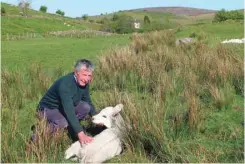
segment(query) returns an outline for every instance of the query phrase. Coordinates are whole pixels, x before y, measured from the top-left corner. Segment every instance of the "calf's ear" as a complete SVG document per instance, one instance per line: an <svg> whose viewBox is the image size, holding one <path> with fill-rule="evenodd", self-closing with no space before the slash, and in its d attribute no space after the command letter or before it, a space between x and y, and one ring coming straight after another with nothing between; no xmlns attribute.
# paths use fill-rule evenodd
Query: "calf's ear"
<svg viewBox="0 0 245 164"><path fill-rule="evenodd" d="M119 104L115 106L114 109L113 115L115 115L119 113L123 108L123 104Z"/></svg>

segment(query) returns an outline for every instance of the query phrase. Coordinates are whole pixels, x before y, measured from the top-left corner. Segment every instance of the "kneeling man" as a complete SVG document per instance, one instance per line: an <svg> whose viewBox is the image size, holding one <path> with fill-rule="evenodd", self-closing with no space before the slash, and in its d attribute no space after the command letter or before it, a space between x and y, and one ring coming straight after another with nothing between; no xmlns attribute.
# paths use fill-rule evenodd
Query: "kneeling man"
<svg viewBox="0 0 245 164"><path fill-rule="evenodd" d="M89 91L89 85L92 79L92 75L94 68L93 64L89 60L83 59L78 61L77 61L74 67L74 72L68 74L60 78L53 83L46 93L42 98L38 106L38 111L41 115L45 117L53 133L60 128L68 128L68 131L73 140L74 141L79 140L81 144L89 143L94 139L91 137L86 135L79 121L83 119L88 115L92 116L96 114L94 107L91 102Z"/></svg>

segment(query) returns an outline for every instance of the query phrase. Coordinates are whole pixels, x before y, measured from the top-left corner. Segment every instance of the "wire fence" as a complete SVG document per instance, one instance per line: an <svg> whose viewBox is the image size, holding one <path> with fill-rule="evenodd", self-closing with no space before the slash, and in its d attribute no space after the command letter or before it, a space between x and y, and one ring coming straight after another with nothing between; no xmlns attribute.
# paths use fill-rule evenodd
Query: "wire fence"
<svg viewBox="0 0 245 164"><path fill-rule="evenodd" d="M11 34L7 33L7 34L2 36L1 39L2 40L8 40L6 41L15 40L23 40L28 39L39 38L43 38L43 36L41 34L37 33L27 33Z"/></svg>
<svg viewBox="0 0 245 164"><path fill-rule="evenodd" d="M88 38L96 36L107 36L116 35L118 34L106 32L93 30L68 30L66 31L54 31L41 34L42 33L27 33L11 34L7 33L6 35L2 35L1 40L11 41L14 40L25 40L39 38L48 38L52 37L61 38L67 37L65 38Z"/></svg>
<svg viewBox="0 0 245 164"><path fill-rule="evenodd" d="M107 36L116 35L113 33L106 32L94 30L88 29L90 30L73 30L61 31L49 32L48 35L50 35L58 37L72 37L81 38L86 37L84 38L95 36Z"/></svg>

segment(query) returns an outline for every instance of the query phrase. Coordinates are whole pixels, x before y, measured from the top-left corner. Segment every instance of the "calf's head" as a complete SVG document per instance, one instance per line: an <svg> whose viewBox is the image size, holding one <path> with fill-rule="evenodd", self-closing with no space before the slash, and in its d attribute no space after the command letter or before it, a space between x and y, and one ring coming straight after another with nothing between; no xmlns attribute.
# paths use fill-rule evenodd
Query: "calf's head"
<svg viewBox="0 0 245 164"><path fill-rule="evenodd" d="M107 107L101 110L100 113L92 117L92 122L95 124L102 124L106 127L108 128L112 128L113 124L114 126L114 121L117 121L115 120L120 111L123 109L123 105L121 104L119 104L114 107Z"/></svg>

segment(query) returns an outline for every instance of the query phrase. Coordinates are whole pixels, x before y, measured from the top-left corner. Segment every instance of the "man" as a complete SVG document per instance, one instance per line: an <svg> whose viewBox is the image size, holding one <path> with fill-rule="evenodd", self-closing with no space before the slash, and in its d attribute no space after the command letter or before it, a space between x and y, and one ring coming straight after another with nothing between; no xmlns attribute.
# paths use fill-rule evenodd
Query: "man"
<svg viewBox="0 0 245 164"><path fill-rule="evenodd" d="M92 116L96 114L94 107L91 102L89 91L89 85L92 79L92 75L94 68L93 64L89 60L83 59L82 60L78 60L74 67L74 72L68 74L56 80L46 93L41 100L39 104L38 110L47 120L53 132L59 128L68 128L68 131L71 136L73 140L79 140L81 144L89 143L94 139L91 137L86 135L79 121L85 118L88 114Z"/></svg>

